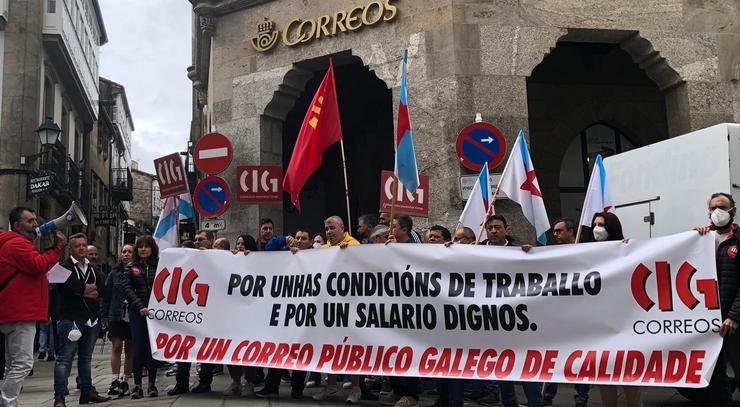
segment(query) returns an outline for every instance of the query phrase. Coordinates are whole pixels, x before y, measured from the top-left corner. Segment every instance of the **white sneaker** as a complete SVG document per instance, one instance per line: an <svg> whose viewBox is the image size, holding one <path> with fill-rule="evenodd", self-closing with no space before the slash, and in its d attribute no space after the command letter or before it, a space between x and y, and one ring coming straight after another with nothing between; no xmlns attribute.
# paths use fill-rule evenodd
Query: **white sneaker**
<svg viewBox="0 0 740 407"><path fill-rule="evenodd" d="M310 380L305 383L305 388L309 388L316 387L317 385L316 381L312 380Z"/></svg>
<svg viewBox="0 0 740 407"><path fill-rule="evenodd" d="M392 391L387 393L379 395L379 403L382 405L389 406L393 406L401 398Z"/></svg>
<svg viewBox="0 0 740 407"><path fill-rule="evenodd" d="M416 398L409 396L404 396L399 399L394 405L394 407L417 407L418 405L418 401Z"/></svg>
<svg viewBox="0 0 740 407"><path fill-rule="evenodd" d="M244 397L251 397L255 395L254 386L253 384L249 382L245 382L241 389L241 396Z"/></svg>
<svg viewBox="0 0 740 407"><path fill-rule="evenodd" d="M241 395L242 387L241 383L240 382L232 381L232 383L224 390L223 394L228 397Z"/></svg>
<svg viewBox="0 0 740 407"><path fill-rule="evenodd" d="M328 385L323 387L320 391L312 396L312 399L316 401L322 401L334 396L338 393L338 388L336 385L332 386L333 385Z"/></svg>
<svg viewBox="0 0 740 407"><path fill-rule="evenodd" d="M342 386L344 390L345 389L352 389L353 385L351 381L346 381L348 382L344 382Z"/></svg>
<svg viewBox="0 0 740 407"><path fill-rule="evenodd" d="M352 405L356 405L360 404L361 398L362 392L361 394L361 389L358 387L354 387L349 394L346 400L346 403Z"/></svg>

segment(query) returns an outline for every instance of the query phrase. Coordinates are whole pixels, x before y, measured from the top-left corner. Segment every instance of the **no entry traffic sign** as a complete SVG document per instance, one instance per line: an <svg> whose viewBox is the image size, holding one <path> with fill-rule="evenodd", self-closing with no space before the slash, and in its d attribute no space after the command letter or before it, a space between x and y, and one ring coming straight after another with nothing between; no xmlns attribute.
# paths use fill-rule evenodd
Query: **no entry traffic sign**
<svg viewBox="0 0 740 407"><path fill-rule="evenodd" d="M506 143L502 132L497 128L491 124L486 122L478 122L466 126L458 135L456 143L456 151L462 165L471 170L476 171L480 171L484 163L488 163L489 170L491 170L503 162L506 154Z"/></svg>
<svg viewBox="0 0 740 407"><path fill-rule="evenodd" d="M193 199L193 203L196 210L201 216L208 218L216 217L222 214L229 206L231 202L231 191L226 181L222 178L215 176L209 176L200 181L194 190Z"/></svg>
<svg viewBox="0 0 740 407"><path fill-rule="evenodd" d="M217 174L225 170L230 163L233 157L233 148L228 138L219 133L210 133L203 136L197 143L193 153L194 163L199 170L207 174Z"/></svg>

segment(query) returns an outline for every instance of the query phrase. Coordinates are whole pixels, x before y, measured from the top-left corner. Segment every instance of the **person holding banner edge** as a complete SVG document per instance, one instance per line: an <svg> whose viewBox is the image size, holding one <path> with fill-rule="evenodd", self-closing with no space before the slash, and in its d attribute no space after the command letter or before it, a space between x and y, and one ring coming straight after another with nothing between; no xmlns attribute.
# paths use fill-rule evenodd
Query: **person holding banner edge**
<svg viewBox="0 0 740 407"><path fill-rule="evenodd" d="M345 226L341 217L337 216L330 216L324 222L327 241L321 248L329 248L334 246L338 246L342 249L352 245L360 245L360 243L345 230ZM337 383L337 375L329 375L327 379L327 385L322 388L319 393L314 394L312 397L314 401L323 401L335 395L339 392L339 387ZM352 387L353 386L346 400L347 404L359 404L362 397L362 393L360 387L360 376L351 376Z"/></svg>
<svg viewBox="0 0 740 407"><path fill-rule="evenodd" d="M557 244L561 245L566 244L574 244L576 241L577 225L575 220L568 218L564 218L556 221L553 226L553 234ZM576 394L574 395L575 403L575 407L586 407L589 399L590 385L585 383L576 383L574 386ZM544 399L543 401L545 406L552 406L558 387L557 383L546 383L544 389Z"/></svg>
<svg viewBox="0 0 740 407"><path fill-rule="evenodd" d="M694 401L708 403L719 406L729 406L735 389L734 385L730 385L726 372L727 362L733 368L736 381L740 370L740 335L736 332L740 321L740 260L736 257L740 247L740 227L733 222L736 212L735 201L731 195L723 192L713 193L708 202L708 211L711 224L694 228L701 236L711 231L716 231L715 240L719 296L722 320L722 324L718 333L724 339L721 352L708 387L694 392L683 393Z"/></svg>
<svg viewBox="0 0 740 407"><path fill-rule="evenodd" d="M607 241L621 241L626 243L629 240L624 237L620 220L614 213L608 212L597 212L593 217L591 224L591 237L587 240L596 242ZM599 388L601 395L602 401L606 407L616 407L618 402L617 386L600 385ZM629 407L642 407L642 397L640 388L636 386L622 386L627 403ZM581 238L586 238L586 236L581 236Z"/></svg>

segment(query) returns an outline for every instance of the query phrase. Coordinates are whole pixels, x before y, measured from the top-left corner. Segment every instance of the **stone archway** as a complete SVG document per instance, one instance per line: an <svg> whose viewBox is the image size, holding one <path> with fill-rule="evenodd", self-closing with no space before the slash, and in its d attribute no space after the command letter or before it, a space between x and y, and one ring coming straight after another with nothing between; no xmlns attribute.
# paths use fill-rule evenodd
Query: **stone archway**
<svg viewBox="0 0 740 407"><path fill-rule="evenodd" d="M339 101L348 175L352 224L359 214L377 212L379 200L380 169L392 169L393 133L393 113L391 92L386 82L382 80L364 64L363 60L348 51L337 53L295 63L285 75L260 119L260 162L264 164L276 164L287 168L294 143L307 108L327 69L329 56L333 60ZM270 216L285 233L289 233L297 227L307 226L313 230L322 230L324 218L331 215L340 215L347 220L339 145L334 145L325 152L322 166L307 182L301 194L302 215L298 213L286 197L282 206L266 205L261 208L261 216Z"/></svg>
<svg viewBox="0 0 740 407"><path fill-rule="evenodd" d="M537 164L538 175L549 214L561 217L561 193L564 189L585 189L585 185L563 185L560 178L562 160L573 139L580 136L584 130L595 123L604 123L630 138L638 146L649 144L688 131L687 111L688 105L684 83L679 75L639 33L631 31L577 29L568 31L545 58L533 68L527 81L528 110L533 161Z"/></svg>

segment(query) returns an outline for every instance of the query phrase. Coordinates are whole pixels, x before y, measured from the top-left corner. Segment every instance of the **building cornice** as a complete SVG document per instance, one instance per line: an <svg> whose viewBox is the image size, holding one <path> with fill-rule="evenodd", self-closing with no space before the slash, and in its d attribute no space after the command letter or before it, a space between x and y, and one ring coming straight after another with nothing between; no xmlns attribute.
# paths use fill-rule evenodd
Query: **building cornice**
<svg viewBox="0 0 740 407"><path fill-rule="evenodd" d="M189 0L193 7L193 12L198 15L207 15L218 16L239 10L247 8L272 1L273 0Z"/></svg>

